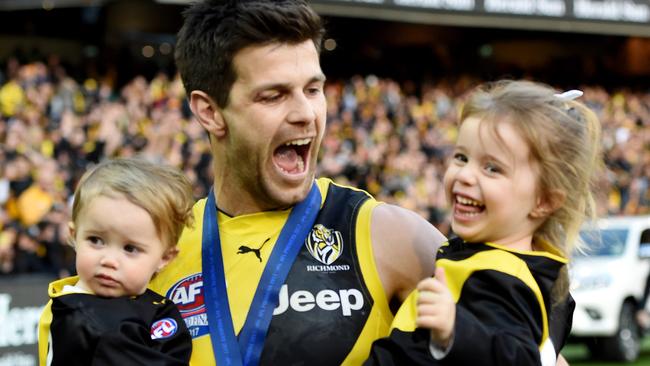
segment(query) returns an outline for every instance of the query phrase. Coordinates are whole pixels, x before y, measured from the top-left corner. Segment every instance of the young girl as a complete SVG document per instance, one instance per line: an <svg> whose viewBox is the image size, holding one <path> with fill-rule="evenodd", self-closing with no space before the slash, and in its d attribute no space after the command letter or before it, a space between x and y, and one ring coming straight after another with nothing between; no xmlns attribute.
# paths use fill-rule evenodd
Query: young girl
<svg viewBox="0 0 650 366"><path fill-rule="evenodd" d="M568 256L575 247L583 218L594 218L594 203L590 185L600 164L600 126L594 113L573 98L582 94L577 90L558 95L546 86L526 81L501 81L473 92L462 112L458 138L443 182L452 211L452 229L457 236L438 251L436 277L423 280L398 311L390 337L375 342L366 365L555 365L557 355L570 329L572 310L569 302L566 265Z"/></svg>
<svg viewBox="0 0 650 366"><path fill-rule="evenodd" d="M51 299L43 312L39 326L39 351L40 365L188 365L191 353L191 336L174 303L146 288L152 277L177 255L176 244L183 228L192 222L192 187L188 180L176 169L135 159L116 159L103 162L82 177L75 193L70 231L76 254L77 276L62 279L51 283L48 291Z"/></svg>

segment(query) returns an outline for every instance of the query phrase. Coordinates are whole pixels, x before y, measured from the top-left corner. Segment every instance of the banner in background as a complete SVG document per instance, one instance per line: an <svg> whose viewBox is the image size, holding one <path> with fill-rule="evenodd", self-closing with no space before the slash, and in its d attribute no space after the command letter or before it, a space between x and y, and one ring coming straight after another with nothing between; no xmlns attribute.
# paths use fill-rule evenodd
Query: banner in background
<svg viewBox="0 0 650 366"><path fill-rule="evenodd" d="M47 287L52 278L39 276L10 276L0 278L0 366L38 366L37 344L38 340L38 323L41 312L48 299L47 292Z"/></svg>
<svg viewBox="0 0 650 366"><path fill-rule="evenodd" d="M450 25L532 29L558 31L650 36L650 0L310 0L316 10L323 14L340 16L376 18L400 21Z"/></svg>

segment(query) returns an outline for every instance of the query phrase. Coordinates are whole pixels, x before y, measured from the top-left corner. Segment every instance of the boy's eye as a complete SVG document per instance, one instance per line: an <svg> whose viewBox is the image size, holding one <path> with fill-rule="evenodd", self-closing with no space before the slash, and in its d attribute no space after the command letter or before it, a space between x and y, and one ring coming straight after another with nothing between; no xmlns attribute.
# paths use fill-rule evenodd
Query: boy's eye
<svg viewBox="0 0 650 366"><path fill-rule="evenodd" d="M135 253L139 252L139 250L136 246L129 244L128 244L124 246L124 250L129 253Z"/></svg>
<svg viewBox="0 0 650 366"><path fill-rule="evenodd" d="M103 241L100 237L94 236L89 236L87 239L91 244L96 245L103 245Z"/></svg>

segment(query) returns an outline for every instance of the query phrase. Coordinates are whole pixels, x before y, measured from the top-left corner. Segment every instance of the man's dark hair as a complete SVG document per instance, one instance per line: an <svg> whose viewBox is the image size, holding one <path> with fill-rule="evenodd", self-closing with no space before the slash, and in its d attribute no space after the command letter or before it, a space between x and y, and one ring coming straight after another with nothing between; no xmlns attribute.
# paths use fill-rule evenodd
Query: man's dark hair
<svg viewBox="0 0 650 366"><path fill-rule="evenodd" d="M237 77L233 62L234 55L242 49L254 45L264 45L277 42L282 43L297 44L311 39L319 53L324 30L322 22L318 14L303 0L209 0L193 5L183 13L185 19L184 24L178 34L175 55L176 63L188 95L195 90L205 91L222 108L227 107L230 90Z"/></svg>

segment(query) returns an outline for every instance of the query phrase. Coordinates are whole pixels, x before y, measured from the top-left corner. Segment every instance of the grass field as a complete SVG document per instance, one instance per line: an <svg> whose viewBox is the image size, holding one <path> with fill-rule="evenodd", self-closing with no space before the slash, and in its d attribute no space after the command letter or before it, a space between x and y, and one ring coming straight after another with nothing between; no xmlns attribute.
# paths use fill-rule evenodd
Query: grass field
<svg viewBox="0 0 650 366"><path fill-rule="evenodd" d="M621 363L603 362L589 359L587 349L585 346L579 345L567 345L562 352L562 353L571 366L605 366L624 365ZM650 337L646 337L645 341L644 341L639 359L634 363L624 364L631 366L650 366Z"/></svg>

